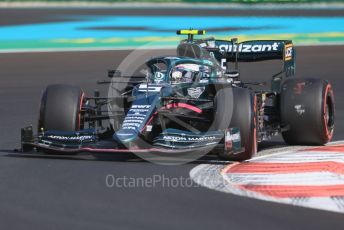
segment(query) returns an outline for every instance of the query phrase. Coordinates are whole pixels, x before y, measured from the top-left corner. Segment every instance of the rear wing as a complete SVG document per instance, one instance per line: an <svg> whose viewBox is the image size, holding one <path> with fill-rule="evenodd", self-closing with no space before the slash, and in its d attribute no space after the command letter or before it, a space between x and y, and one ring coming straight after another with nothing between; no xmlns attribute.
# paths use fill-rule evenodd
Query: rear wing
<svg viewBox="0 0 344 230"><path fill-rule="evenodd" d="M291 40L254 40L237 43L235 38L230 41L224 40L210 40L199 43L200 39L197 43L213 55L220 63L229 62L251 62L273 60L282 60L283 64L284 70L290 74L287 75L293 75L295 70L294 71L295 61L295 50L293 44Z"/></svg>
<svg viewBox="0 0 344 230"><path fill-rule="evenodd" d="M193 39L193 35L205 34L205 30L183 30L181 31L177 31L178 34L188 35L188 39L182 41L177 50L178 53L191 53L188 51L196 52L198 58L205 58L209 55L216 59L221 64L221 68L227 71L238 71L238 62L252 62L274 60L282 60L282 66L281 71L275 74L272 81L277 83L276 87L272 86L276 91L283 76L288 77L295 75L295 60L296 56L295 49L291 40L253 40L241 42L238 43L236 38L229 40L218 40L213 38L199 39ZM231 63L235 63L234 67L231 67ZM179 48L183 52L178 52ZM186 47L188 44L189 48Z"/></svg>
<svg viewBox="0 0 344 230"><path fill-rule="evenodd" d="M230 41L222 40L215 40L215 46L222 55L227 58L227 60L232 62L237 60L242 62L261 61L279 59L286 61L289 61L293 59L293 52L294 48L291 40L256 40L246 41L238 43Z"/></svg>

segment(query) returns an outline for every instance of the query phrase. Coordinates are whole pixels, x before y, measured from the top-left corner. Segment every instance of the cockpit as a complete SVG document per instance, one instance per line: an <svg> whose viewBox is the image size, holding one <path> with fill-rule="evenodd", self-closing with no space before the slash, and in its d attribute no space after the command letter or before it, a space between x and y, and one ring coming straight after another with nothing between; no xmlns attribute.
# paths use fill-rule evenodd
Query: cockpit
<svg viewBox="0 0 344 230"><path fill-rule="evenodd" d="M171 70L170 73L170 77L171 83L185 83L196 82L204 80L209 79L211 75L211 67L204 65L197 64L191 63L182 63L184 64L179 64L174 66Z"/></svg>
<svg viewBox="0 0 344 230"><path fill-rule="evenodd" d="M159 84L164 82L168 82L173 84L184 83L199 82L210 79L216 75L214 65L211 61L191 58L181 57L158 57L150 60L145 64L149 67L149 78L151 83Z"/></svg>
<svg viewBox="0 0 344 230"><path fill-rule="evenodd" d="M177 56L168 56L156 57L151 59L146 62L146 66L148 67L149 71L149 78L152 83L157 83L168 82L173 84L180 83L184 83L195 82L205 80L215 79L221 77L222 69L218 62L206 49L202 48L199 44L187 43L181 43L177 48Z"/></svg>

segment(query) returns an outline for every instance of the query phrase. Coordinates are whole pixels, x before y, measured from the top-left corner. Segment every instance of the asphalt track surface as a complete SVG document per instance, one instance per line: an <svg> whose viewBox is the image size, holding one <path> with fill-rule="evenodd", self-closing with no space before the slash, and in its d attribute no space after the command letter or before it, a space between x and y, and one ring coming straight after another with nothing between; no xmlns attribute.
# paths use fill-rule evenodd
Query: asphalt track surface
<svg viewBox="0 0 344 230"><path fill-rule="evenodd" d="M189 171L200 162L177 166L161 166L145 162L98 161L88 158L22 157L12 153L12 149L19 146L20 127L30 124L36 125L41 92L47 84L64 83L79 85L88 93L92 93L92 89L96 88L94 81L106 77L106 70L119 64L130 51L121 51L0 54L0 96L1 100L0 139L0 228L5 229L182 229L336 229L344 229L343 215L322 211L255 200L218 192L200 187L164 187L160 184L153 188L134 188L106 187L106 176L134 178L151 178L155 175L163 176L167 178L188 178ZM333 84L336 100L336 127L334 140L344 140L344 104L342 100L344 96L343 56L344 46L323 46L321 47L297 47L297 77L317 77L330 80ZM246 81L269 80L268 74L277 68L275 64L253 64L245 68L241 74ZM275 144L282 144L278 138Z"/></svg>

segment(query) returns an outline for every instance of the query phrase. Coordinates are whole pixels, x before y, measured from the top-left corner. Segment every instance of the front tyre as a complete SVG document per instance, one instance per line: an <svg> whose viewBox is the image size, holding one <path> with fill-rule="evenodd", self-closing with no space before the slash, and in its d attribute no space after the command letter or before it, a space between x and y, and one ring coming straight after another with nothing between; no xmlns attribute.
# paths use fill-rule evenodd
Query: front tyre
<svg viewBox="0 0 344 230"><path fill-rule="evenodd" d="M80 113L83 101L84 94L80 87L65 85L58 84L56 85L51 85L47 87L43 94L41 104L39 116L38 129L39 132L43 130L75 131L80 130L82 126L81 117Z"/></svg>
<svg viewBox="0 0 344 230"><path fill-rule="evenodd" d="M226 152L219 152L218 154L220 158L228 160L236 160L240 161L249 159L257 153L257 141L256 118L256 96L247 89L243 88L223 88L218 91L215 98L214 104L215 108L214 121L214 125L216 130L225 130L230 127L232 128L234 127L239 128L240 132L241 141L241 145L245 148L244 152L235 154L231 154ZM228 104L232 102L232 105Z"/></svg>
<svg viewBox="0 0 344 230"><path fill-rule="evenodd" d="M284 82L282 86L280 110L281 108L281 119L282 123L286 128L288 130L281 133L286 143L292 145L324 145L332 139L334 129L335 107L333 91L330 83L320 79L291 79Z"/></svg>

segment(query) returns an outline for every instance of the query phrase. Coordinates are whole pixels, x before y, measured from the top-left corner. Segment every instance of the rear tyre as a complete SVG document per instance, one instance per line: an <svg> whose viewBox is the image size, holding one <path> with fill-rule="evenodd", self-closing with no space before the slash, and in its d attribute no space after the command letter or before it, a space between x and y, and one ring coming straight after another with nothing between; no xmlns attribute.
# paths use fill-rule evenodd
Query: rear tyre
<svg viewBox="0 0 344 230"><path fill-rule="evenodd" d="M321 145L325 144L331 140L333 135L334 127L335 107L333 91L330 83L326 81L318 79L291 79L284 82L282 86L280 110L281 108L281 116L282 124L286 126L287 131L281 133L286 143L290 145Z"/></svg>
<svg viewBox="0 0 344 230"><path fill-rule="evenodd" d="M240 128L241 144L245 149L245 151L241 153L233 155L222 151L218 153L219 157L228 160L236 160L240 161L250 159L257 151L256 124L256 97L248 89L240 88L223 88L218 91L216 95L215 102L215 107L214 128L217 130L224 130L230 127L235 127ZM228 104L232 102L232 106Z"/></svg>
<svg viewBox="0 0 344 230"><path fill-rule="evenodd" d="M83 91L78 87L67 85L51 85L46 88L43 94L41 103L38 126L38 131L47 130L74 131L80 130L82 127L80 115L80 112L84 95Z"/></svg>

